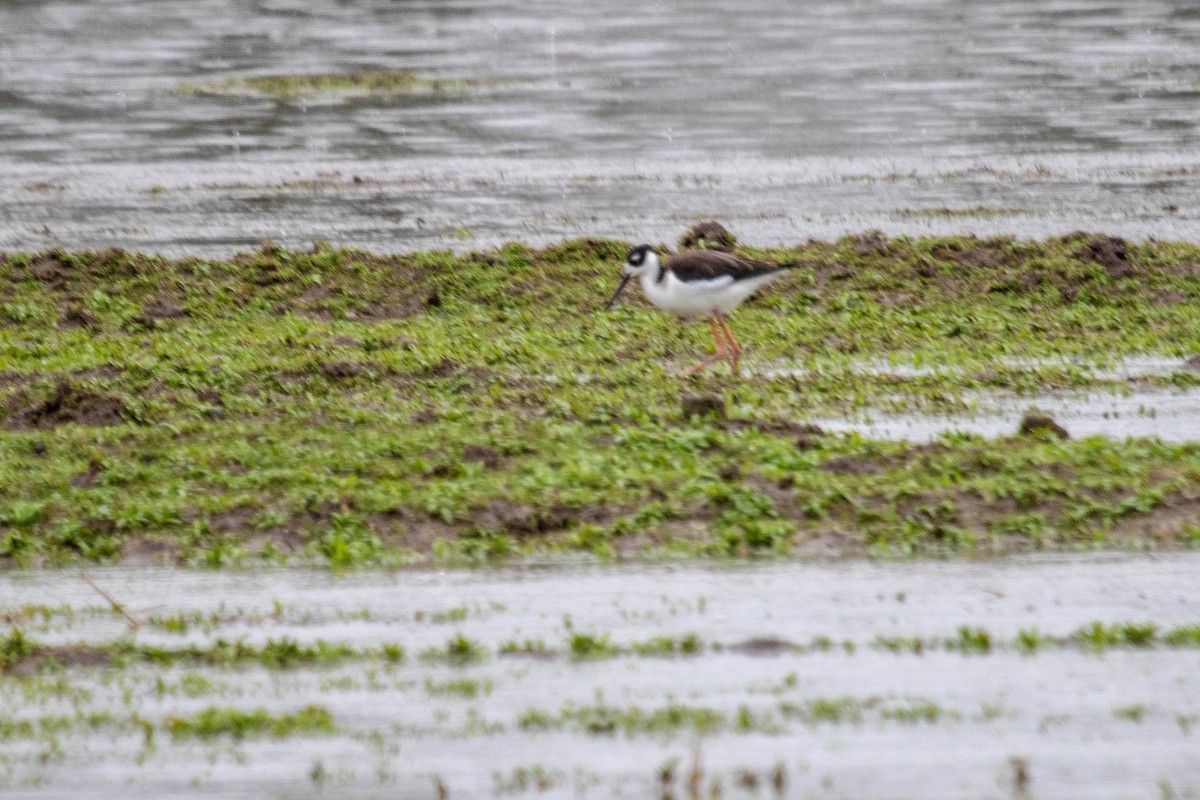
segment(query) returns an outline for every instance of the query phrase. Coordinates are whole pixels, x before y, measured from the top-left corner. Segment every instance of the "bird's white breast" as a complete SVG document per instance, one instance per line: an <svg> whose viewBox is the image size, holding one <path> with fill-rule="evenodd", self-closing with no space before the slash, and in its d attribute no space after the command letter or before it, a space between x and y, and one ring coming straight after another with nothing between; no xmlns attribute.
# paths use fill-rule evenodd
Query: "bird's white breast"
<svg viewBox="0 0 1200 800"><path fill-rule="evenodd" d="M656 280L658 270L648 270L642 276L642 286L649 300L659 309L685 317L705 317L717 311L727 314L760 287L777 277L780 273L772 273L738 281L727 275L708 280L696 281L681 281L668 269L662 282Z"/></svg>

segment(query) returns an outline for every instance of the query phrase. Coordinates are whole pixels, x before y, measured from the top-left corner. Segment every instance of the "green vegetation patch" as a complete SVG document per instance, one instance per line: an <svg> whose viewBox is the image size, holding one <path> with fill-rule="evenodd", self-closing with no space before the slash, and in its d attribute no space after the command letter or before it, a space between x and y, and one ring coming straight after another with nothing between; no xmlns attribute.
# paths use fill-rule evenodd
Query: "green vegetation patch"
<svg viewBox="0 0 1200 800"><path fill-rule="evenodd" d="M145 644L126 639L107 642L58 645L42 644L26 636L23 630L14 627L0 642L0 673L39 666L82 667L105 667L144 663L166 666L178 664L195 664L217 666L242 666L257 665L272 669L293 669L303 667L334 665L353 660L366 660L397 663L405 659L405 648L395 643L360 649L343 644L321 641L305 644L286 637L278 640L271 639L259 647L240 640L218 639L211 643L176 646Z"/></svg>
<svg viewBox="0 0 1200 800"><path fill-rule="evenodd" d="M1196 391L1200 375L1181 360L1200 351L1200 247L1182 243L1134 243L1083 234L1040 242L963 238L895 238L873 234L770 250L742 247L744 254L797 265L789 276L740 308L732 324L747 353L740 379L717 367L684 381L673 373L709 351L708 331L651 309L636 290L613 311L604 311L628 243L587 238L536 249L514 243L487 252L379 254L319 244L306 253L271 245L227 259L168 258L119 250L0 254L0 561L21 566L87 561L170 562L206 567L316 562L342 569L426 562L477 563L533 555L772 557L800 552L911 554L1197 546L1195 498L1200 490L1200 445L1143 439L945 436L927 445L825 433L811 421L867 413L969 414L980 391L1021 397L1061 391ZM1134 354L1180 358L1170 374L1123 377L1102 369ZM685 399L698 394L724 413L685 414Z"/></svg>
<svg viewBox="0 0 1200 800"><path fill-rule="evenodd" d="M381 70L346 73L279 75L255 77L231 77L224 80L202 84L183 84L178 91L185 94L229 96L265 96L283 99L298 99L327 96L352 97L380 97L422 94L451 94L499 85L499 81L492 79L442 79L425 77L408 70Z"/></svg>
<svg viewBox="0 0 1200 800"><path fill-rule="evenodd" d="M165 728L175 737L191 737L209 739L225 736L241 739L256 736L269 736L278 738L297 735L308 735L327 734L336 731L331 713L323 706L309 705L294 713L273 714L262 708L246 711L233 708L209 707L192 716L167 718Z"/></svg>

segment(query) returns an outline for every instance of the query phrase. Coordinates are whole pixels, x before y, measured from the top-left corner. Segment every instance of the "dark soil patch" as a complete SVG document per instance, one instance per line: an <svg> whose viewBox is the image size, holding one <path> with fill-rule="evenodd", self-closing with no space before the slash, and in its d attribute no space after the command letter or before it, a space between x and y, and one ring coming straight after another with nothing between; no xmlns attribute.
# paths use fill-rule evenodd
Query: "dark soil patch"
<svg viewBox="0 0 1200 800"><path fill-rule="evenodd" d="M104 470L104 465L94 457L90 462L87 470L72 477L69 482L69 487L77 489L85 489L90 488L95 485L95 480Z"/></svg>
<svg viewBox="0 0 1200 800"><path fill-rule="evenodd" d="M772 637L755 637L727 647L729 651L750 656L777 656L796 650L796 645L788 641Z"/></svg>
<svg viewBox="0 0 1200 800"><path fill-rule="evenodd" d="M892 246L891 242L885 234L878 230L873 230L858 235L852 238L852 248L855 255L862 257L887 254L891 252Z"/></svg>
<svg viewBox="0 0 1200 800"><path fill-rule="evenodd" d="M68 382L59 382L50 397L14 411L5 420L4 427L11 429L49 429L65 424L76 424L96 426L118 425L124 422L127 410L124 402L119 398L102 395Z"/></svg>
<svg viewBox="0 0 1200 800"><path fill-rule="evenodd" d="M982 269L986 270L995 269L1009 264L1014 260L1010 248L1011 240L1002 239L980 240L972 246L965 246L961 248L947 248L938 255L943 255L960 266L972 270Z"/></svg>
<svg viewBox="0 0 1200 800"><path fill-rule="evenodd" d="M718 395L682 395L681 400L681 412L684 418L699 417L712 417L718 419L724 419L726 414L724 398Z"/></svg>
<svg viewBox="0 0 1200 800"><path fill-rule="evenodd" d="M158 321L181 318L188 316L187 310L181 306L165 301L154 301L146 304L143 308L143 317L152 321Z"/></svg>
<svg viewBox="0 0 1200 800"><path fill-rule="evenodd" d="M84 328L90 330L95 330L101 327L101 321L82 306L77 304L69 307L60 319L58 325L59 329Z"/></svg>
<svg viewBox="0 0 1200 800"><path fill-rule="evenodd" d="M482 508L475 510L471 515L471 521L477 526L485 530L496 531L519 535L543 534L564 529L576 523L580 518L579 510L557 505L547 509L540 509L528 504L522 504L498 499L490 502Z"/></svg>
<svg viewBox="0 0 1200 800"><path fill-rule="evenodd" d="M349 379L363 374L366 370L360 365L351 361L339 360L338 361L322 362L318 364L318 371L322 377L331 380L340 380Z"/></svg>
<svg viewBox="0 0 1200 800"><path fill-rule="evenodd" d="M1105 268L1111 278L1118 279L1129 277L1137 271L1131 262L1128 244L1123 238L1103 235L1096 235L1090 237L1076 253L1079 258L1099 264Z"/></svg>
<svg viewBox="0 0 1200 800"><path fill-rule="evenodd" d="M848 455L833 458L822 462L818 468L823 471L834 474L856 476L860 476L880 473L886 469L887 465L883 461Z"/></svg>
<svg viewBox="0 0 1200 800"><path fill-rule="evenodd" d="M176 565L184 555L179 541L154 537L139 536L126 539L123 543L121 553L121 560L123 564L133 566L155 566Z"/></svg>
<svg viewBox="0 0 1200 800"><path fill-rule="evenodd" d="M470 463L481 463L486 469L496 469L502 464L503 458L499 452L489 446L477 444L465 446L462 457L462 461Z"/></svg>
<svg viewBox="0 0 1200 800"><path fill-rule="evenodd" d="M0 674L7 672L16 677L29 677L39 674L49 666L58 666L68 668L106 668L112 665L112 655L106 650L90 644L80 644L49 646L45 645L34 645L28 654L8 665L6 669L0 666Z"/></svg>
<svg viewBox="0 0 1200 800"><path fill-rule="evenodd" d="M30 275L50 289L62 289L69 280L69 270L57 257L55 253L49 253L34 262L30 267Z"/></svg>
<svg viewBox="0 0 1200 800"><path fill-rule="evenodd" d="M1190 358L1182 365L1185 370L1193 372L1200 373L1200 355L1197 355Z"/></svg>

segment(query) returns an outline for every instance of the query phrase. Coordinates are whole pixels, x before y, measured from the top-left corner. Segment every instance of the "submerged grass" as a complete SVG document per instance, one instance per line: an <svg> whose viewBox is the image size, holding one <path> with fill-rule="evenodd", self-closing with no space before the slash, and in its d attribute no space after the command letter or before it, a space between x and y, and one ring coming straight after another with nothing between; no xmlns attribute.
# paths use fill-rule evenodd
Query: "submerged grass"
<svg viewBox="0 0 1200 800"><path fill-rule="evenodd" d="M0 559L17 565L130 559L211 566L320 562L343 568L437 559L467 563L573 550L600 555L774 555L802 550L897 553L1194 546L1200 446L1145 440L947 437L923 446L814 432L804 419L864 411L964 412L974 391L1128 390L1133 383L1195 389L1200 375L1183 368L1168 376L1115 380L1085 368L1133 354L1184 355L1200 352L1200 247L1178 243L1127 243L1083 234L1049 241L856 237L746 254L798 263L791 276L738 311L735 326L748 351L749 374L736 380L717 368L687 381L671 374L707 349L704 330L650 310L640 297L603 312L627 244L587 238L535 250L519 244L467 255L438 252L384 255L320 245L303 254L271 245L227 260L175 259L120 251L0 254ZM716 398L728 417L684 415L681 396L698 392ZM863 362L940 367L914 372L859 368ZM783 361L800 371L763 369Z"/></svg>
<svg viewBox="0 0 1200 800"><path fill-rule="evenodd" d="M480 79L442 79L425 77L408 70L381 70L348 73L276 75L256 77L231 77L224 80L202 84L183 84L178 91L184 94L234 96L258 95L290 100L326 96L353 97L384 97L401 95L461 93L476 88L498 85L500 81Z"/></svg>
<svg viewBox="0 0 1200 800"><path fill-rule="evenodd" d="M247 712L235 708L209 707L190 717L171 717L166 720L165 727L175 737L192 737L209 739L224 736L240 739L252 736L269 736L278 738L295 735L327 734L336 731L331 713L322 706L309 705L294 713L272 714L262 707Z"/></svg>

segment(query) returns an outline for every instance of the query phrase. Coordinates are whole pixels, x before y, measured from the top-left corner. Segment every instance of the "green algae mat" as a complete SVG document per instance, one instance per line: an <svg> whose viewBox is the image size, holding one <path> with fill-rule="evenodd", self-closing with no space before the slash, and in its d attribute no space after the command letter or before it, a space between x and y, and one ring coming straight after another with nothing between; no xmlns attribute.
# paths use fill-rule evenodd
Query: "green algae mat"
<svg viewBox="0 0 1200 800"><path fill-rule="evenodd" d="M319 244L306 253L270 245L226 260L163 257L115 250L0 254L0 558L21 566L90 560L221 565L267 562L354 565L481 561L578 551L603 557L730 556L818 553L990 553L1041 549L1191 547L1200 537L1200 434L1172 440L1107 436L1062 438L1050 424L995 438L948 432L929 441L875 440L821 423L866 414L970 415L980 395L1000 395L1029 404L1048 393L1191 393L1200 382L1200 246L1081 234L1039 242L1004 239L889 239L875 233L778 249L740 248L745 255L796 264L790 275L740 308L731 324L747 352L740 377L720 366L685 380L673 375L712 346L707 328L660 314L634 290L616 310L604 311L629 243L586 238L537 249L514 243L488 252L380 254ZM1131 375L1113 366L1144 356L1176 360L1176 368Z"/></svg>

